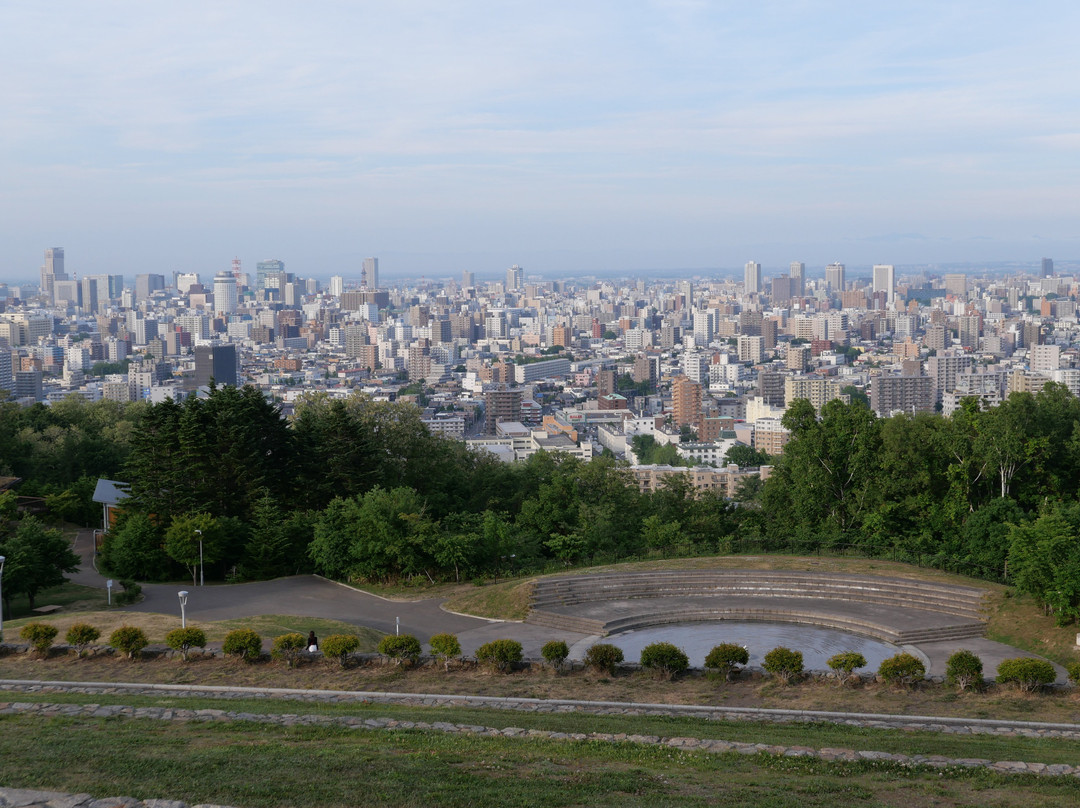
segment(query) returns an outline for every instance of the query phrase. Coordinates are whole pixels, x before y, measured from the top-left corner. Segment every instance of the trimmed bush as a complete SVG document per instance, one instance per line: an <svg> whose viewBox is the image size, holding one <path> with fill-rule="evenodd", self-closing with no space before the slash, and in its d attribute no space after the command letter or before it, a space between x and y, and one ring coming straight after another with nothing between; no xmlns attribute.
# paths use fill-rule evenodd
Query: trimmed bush
<svg viewBox="0 0 1080 808"><path fill-rule="evenodd" d="M1073 662L1066 666L1069 681L1074 685L1080 685L1080 662Z"/></svg>
<svg viewBox="0 0 1080 808"><path fill-rule="evenodd" d="M907 687L913 687L925 677L925 666L921 660L913 655L905 652L893 656L882 661L877 674L888 684L897 684Z"/></svg>
<svg viewBox="0 0 1080 808"><path fill-rule="evenodd" d="M81 658L88 647L100 638L100 630L90 624L82 623L78 623L72 625L68 630L65 638L68 645L76 648L77 656Z"/></svg>
<svg viewBox="0 0 1080 808"><path fill-rule="evenodd" d="M521 662L523 655L523 649L520 642L509 639L497 639L484 644L478 648L476 653L477 661L494 667L501 672L506 672L515 664Z"/></svg>
<svg viewBox="0 0 1080 808"><path fill-rule="evenodd" d="M545 661L556 670L560 670L562 666L569 654L569 648L566 642L561 640L553 640L546 643L541 650L541 654Z"/></svg>
<svg viewBox="0 0 1080 808"><path fill-rule="evenodd" d="M733 681L742 666L749 663L749 651L743 646L733 643L721 643L711 649L705 660L705 667L718 670L723 673L727 681Z"/></svg>
<svg viewBox="0 0 1080 808"><path fill-rule="evenodd" d="M292 668L300 657L307 647L307 638L302 634L297 632L284 634L275 638L272 645L271 656L276 659L282 659L286 662L288 667Z"/></svg>
<svg viewBox="0 0 1080 808"><path fill-rule="evenodd" d="M360 639L357 635L347 634L336 634L322 638L321 649L326 659L331 660L336 660L342 668L346 667L348 656L357 651L360 645Z"/></svg>
<svg viewBox="0 0 1080 808"><path fill-rule="evenodd" d="M412 635L405 634L403 635L387 635L380 639L377 649L379 653L392 659L399 665L403 663L410 664L414 662L419 658L421 651L421 645L418 639Z"/></svg>
<svg viewBox="0 0 1080 808"><path fill-rule="evenodd" d="M443 662L445 671L449 669L449 663L451 659L460 657L462 652L459 640L455 634L447 633L440 633L432 636L429 643L431 648L432 653L435 657Z"/></svg>
<svg viewBox="0 0 1080 808"><path fill-rule="evenodd" d="M188 662L190 650L195 647L204 648L207 641L205 633L202 629L191 627L174 629L166 634L166 644L172 649L180 652L183 660Z"/></svg>
<svg viewBox="0 0 1080 808"><path fill-rule="evenodd" d="M979 688L983 682L983 663L979 656L969 650L959 650L949 657L946 664L946 682L957 687L961 691L971 688Z"/></svg>
<svg viewBox="0 0 1080 808"><path fill-rule="evenodd" d="M117 605L126 605L135 603L140 599L142 591L141 585L134 581L129 579L120 579L119 583L123 591L114 595L114 600Z"/></svg>
<svg viewBox="0 0 1080 808"><path fill-rule="evenodd" d="M786 685L802 675L804 667L802 653L781 646L773 649L766 654L763 660L763 666L764 670L777 678Z"/></svg>
<svg viewBox="0 0 1080 808"><path fill-rule="evenodd" d="M251 662L257 660L261 654L262 648L262 639L258 633L250 629L236 629L227 633L223 645L223 652L230 656L238 656L246 661Z"/></svg>
<svg viewBox="0 0 1080 808"><path fill-rule="evenodd" d="M149 643L148 639L142 629L132 626L122 626L111 633L109 640L109 645L119 652L123 653L130 659L135 660Z"/></svg>
<svg viewBox="0 0 1080 808"><path fill-rule="evenodd" d="M671 643L665 642L658 642L647 645L641 650L640 663L643 668L655 671L659 675L667 679L671 679L684 672L689 666L689 659L684 651Z"/></svg>
<svg viewBox="0 0 1080 808"><path fill-rule="evenodd" d="M1031 692L1053 683L1056 678L1056 673L1051 663L1045 660L1027 657L1003 660L998 666L996 681L1000 684L1013 683L1020 691Z"/></svg>
<svg viewBox="0 0 1080 808"><path fill-rule="evenodd" d="M867 662L863 654L848 651L835 654L827 660L827 665L836 675L839 684L843 685L850 681L853 677L855 669L865 667Z"/></svg>
<svg viewBox="0 0 1080 808"><path fill-rule="evenodd" d="M619 647L606 643L597 643L590 647L585 654L584 662L589 667L597 671L610 675L614 675L617 666L624 661L624 653Z"/></svg>
<svg viewBox="0 0 1080 808"><path fill-rule="evenodd" d="M27 641L42 657L46 657L58 633L58 628L52 624L40 622L31 622L23 626L20 631L20 638Z"/></svg>

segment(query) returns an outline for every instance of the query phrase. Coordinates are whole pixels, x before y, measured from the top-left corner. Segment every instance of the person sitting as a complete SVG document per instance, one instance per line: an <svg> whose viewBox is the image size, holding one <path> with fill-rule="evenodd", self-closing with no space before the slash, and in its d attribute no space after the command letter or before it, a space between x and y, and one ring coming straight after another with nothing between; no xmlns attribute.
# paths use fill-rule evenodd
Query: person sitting
<svg viewBox="0 0 1080 808"><path fill-rule="evenodd" d="M314 631L310 631L307 641L307 651L313 653L318 651L318 640Z"/></svg>

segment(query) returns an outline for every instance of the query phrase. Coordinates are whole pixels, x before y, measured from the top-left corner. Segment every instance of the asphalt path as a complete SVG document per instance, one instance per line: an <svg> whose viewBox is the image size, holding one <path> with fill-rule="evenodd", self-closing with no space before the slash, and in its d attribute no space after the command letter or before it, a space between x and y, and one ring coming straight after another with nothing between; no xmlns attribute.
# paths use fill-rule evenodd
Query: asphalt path
<svg viewBox="0 0 1080 808"><path fill-rule="evenodd" d="M585 635L534 626L514 621L496 621L456 614L443 610L440 599L410 600L389 600L313 575L305 575L244 584L213 584L201 587L184 584L142 584L143 600L136 604L119 608L124 611L180 615L179 591L187 591L186 616L193 621L216 621L275 614L332 619L389 633L400 632L414 635L424 644L436 633L452 633L458 635L464 653L469 654L482 644L493 639L510 638L522 641L526 655L539 656L539 648L550 639L563 639L572 644L584 639ZM80 531L73 546L82 561L79 571L68 577L81 585L105 589L107 580L94 567L93 531Z"/></svg>

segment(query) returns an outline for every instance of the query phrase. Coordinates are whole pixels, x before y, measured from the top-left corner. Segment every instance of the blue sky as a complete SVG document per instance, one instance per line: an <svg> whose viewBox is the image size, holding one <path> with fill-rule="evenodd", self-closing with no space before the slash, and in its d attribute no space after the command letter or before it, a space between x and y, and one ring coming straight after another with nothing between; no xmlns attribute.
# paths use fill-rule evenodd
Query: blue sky
<svg viewBox="0 0 1080 808"><path fill-rule="evenodd" d="M250 270L262 258L277 257L301 275L358 274L362 257L378 254L383 275L497 274L513 262L544 276L574 276L596 271L736 267L753 258L769 269L802 259L814 270L829 262L918 264L1079 258L1080 186L1080 3L963 2L648 2L275 2L6 2L0 18L0 279L35 278L44 248L62 245L75 272L218 271L239 255Z"/></svg>

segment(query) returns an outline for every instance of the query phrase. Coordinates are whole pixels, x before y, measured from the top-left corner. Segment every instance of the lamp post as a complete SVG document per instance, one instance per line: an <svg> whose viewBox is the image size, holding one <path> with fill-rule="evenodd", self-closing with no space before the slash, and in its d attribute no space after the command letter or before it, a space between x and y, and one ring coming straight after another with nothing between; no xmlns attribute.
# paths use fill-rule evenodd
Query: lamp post
<svg viewBox="0 0 1080 808"><path fill-rule="evenodd" d="M189 593L186 591L179 591L178 594L181 610L182 624L182 628L186 628L186 613L185 609Z"/></svg>
<svg viewBox="0 0 1080 808"><path fill-rule="evenodd" d="M2 587L2 577L4 564L6 560L6 556L0 556L0 642L3 642L3 610Z"/></svg>
<svg viewBox="0 0 1080 808"><path fill-rule="evenodd" d="M203 544L202 531L197 528L194 532L198 535L199 547L199 565L200 569L199 580L199 585L204 586L204 576L203 553Z"/></svg>
<svg viewBox="0 0 1080 808"><path fill-rule="evenodd" d="M106 583L107 587L108 599L108 604L111 608L111 593L113 588L114 582L112 579L108 579Z"/></svg>

